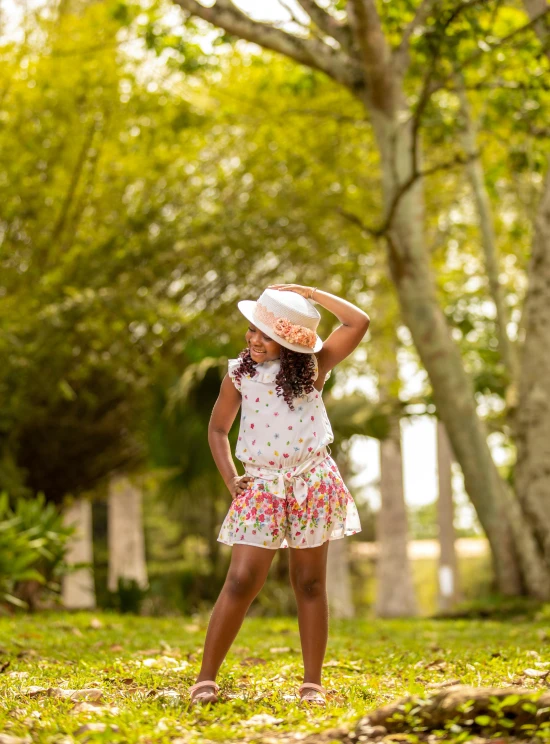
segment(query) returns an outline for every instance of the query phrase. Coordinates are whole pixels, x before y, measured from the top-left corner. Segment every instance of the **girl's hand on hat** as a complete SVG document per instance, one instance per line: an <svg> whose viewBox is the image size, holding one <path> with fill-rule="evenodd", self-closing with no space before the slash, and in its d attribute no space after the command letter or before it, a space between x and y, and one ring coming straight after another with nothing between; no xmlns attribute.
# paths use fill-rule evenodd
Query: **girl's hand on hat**
<svg viewBox="0 0 550 744"><path fill-rule="evenodd" d="M295 284L278 284L274 285L269 285L268 288L271 289L275 289L283 291L293 291L299 294L307 299L310 293L312 288L308 286L304 286Z"/></svg>
<svg viewBox="0 0 550 744"><path fill-rule="evenodd" d="M228 486L233 499L249 488L253 480L252 476L246 475L240 476L236 476L233 478Z"/></svg>

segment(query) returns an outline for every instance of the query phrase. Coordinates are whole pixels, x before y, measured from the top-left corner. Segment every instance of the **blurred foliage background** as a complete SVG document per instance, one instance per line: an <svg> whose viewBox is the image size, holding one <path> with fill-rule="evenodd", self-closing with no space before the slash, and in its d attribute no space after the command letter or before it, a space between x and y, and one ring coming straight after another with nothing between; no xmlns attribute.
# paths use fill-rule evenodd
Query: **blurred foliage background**
<svg viewBox="0 0 550 744"><path fill-rule="evenodd" d="M236 308L237 299L258 296L264 286L279 280L317 286L346 297L368 311L372 321L368 339L327 384L325 396L342 458L356 435L381 436L386 412L375 397L346 387L360 375L374 383L388 347L383 338L398 333L400 364L421 368L408 331L401 324L381 245L345 215L360 214L364 223L374 224L381 207L379 162L366 112L349 93L318 73L189 19L168 1L47 0L1 16L0 74L0 485L12 503L44 493L47 502L61 506L67 496L93 498L95 583L100 605L113 604L106 587L106 481L112 471L125 470L141 474L150 587L147 609L154 613L194 610L215 600L227 567L228 553L215 539L230 499L213 465L207 441L207 423L227 363L244 345L244 326ZM524 35L520 45L504 46L467 68L464 75L505 271L502 276L513 327L523 294L532 227L548 146L548 79L534 39ZM501 417L506 377L498 353L470 187L463 165L439 169L426 179L427 234L441 302L497 442L507 448ZM427 165L449 161L460 149L461 122L457 95L442 89L431 100L423 122ZM519 7L488 3L463 16L446 38L444 59L448 62L461 44L476 50L478 32L494 19L493 33L501 37L518 22ZM273 587L257 601L261 612L293 611L285 586L285 557L273 570ZM372 594L372 564L359 560L351 566L357 607L368 610ZM492 586L488 558L463 564L472 596ZM426 377L419 394L400 401L402 415L435 409ZM412 514L412 537L433 537L433 516L425 507ZM372 507L357 494L364 532L351 540L374 539ZM416 564L417 586L435 582L435 567ZM385 21L396 26L403 3L393 3ZM337 321L324 312L319 333L326 336ZM423 607L432 610L434 590L428 589ZM403 380L395 380L395 396L402 394ZM506 477L512 465L499 466Z"/></svg>

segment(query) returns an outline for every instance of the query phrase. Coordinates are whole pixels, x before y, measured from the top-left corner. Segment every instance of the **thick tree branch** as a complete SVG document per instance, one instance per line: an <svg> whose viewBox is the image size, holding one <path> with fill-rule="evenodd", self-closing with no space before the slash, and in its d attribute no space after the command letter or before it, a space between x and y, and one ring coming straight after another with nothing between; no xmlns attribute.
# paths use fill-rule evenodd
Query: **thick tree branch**
<svg viewBox="0 0 550 744"><path fill-rule="evenodd" d="M391 51L386 39L374 0L350 0L350 5L353 10L353 30L363 58L367 85L372 105L377 109L390 115L394 112L395 104L395 86L394 73L392 68Z"/></svg>
<svg viewBox="0 0 550 744"><path fill-rule="evenodd" d="M297 0L299 4L304 10L317 28L325 34L337 41L344 50L351 54L353 53L353 39L350 27L346 24L339 21L325 10L318 6L315 0Z"/></svg>
<svg viewBox="0 0 550 744"><path fill-rule="evenodd" d="M269 24L253 20L239 9L229 0L217 0L213 6L207 7L194 0L174 0L182 9L215 25L224 29L229 33L273 51L280 53L300 63L323 72L338 82L355 91L363 85L362 71L357 63L341 51L335 49L315 38L299 38Z"/></svg>

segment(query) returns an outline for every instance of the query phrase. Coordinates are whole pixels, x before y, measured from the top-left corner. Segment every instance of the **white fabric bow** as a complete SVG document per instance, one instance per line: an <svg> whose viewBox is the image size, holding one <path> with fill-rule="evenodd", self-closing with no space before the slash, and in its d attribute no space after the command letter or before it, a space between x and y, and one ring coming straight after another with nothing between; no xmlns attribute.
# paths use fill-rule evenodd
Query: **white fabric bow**
<svg viewBox="0 0 550 744"><path fill-rule="evenodd" d="M329 451L327 447L323 447L319 454L301 462L297 468L298 472L294 469L280 469L269 468L265 466L255 466L248 464L245 465L246 472L255 478L275 483L280 483L279 479L282 478L286 497L286 485L293 485L293 492L297 502L301 505L307 497L308 491L308 481L301 475L312 469L329 455Z"/></svg>

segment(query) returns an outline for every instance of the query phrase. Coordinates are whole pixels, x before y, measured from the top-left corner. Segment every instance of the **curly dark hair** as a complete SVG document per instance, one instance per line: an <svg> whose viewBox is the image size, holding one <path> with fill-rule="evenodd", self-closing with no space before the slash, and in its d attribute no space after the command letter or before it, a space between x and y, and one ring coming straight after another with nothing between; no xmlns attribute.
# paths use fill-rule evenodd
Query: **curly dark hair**
<svg viewBox="0 0 550 744"><path fill-rule="evenodd" d="M296 352L281 346L280 351L280 369L276 377L276 388L277 396L283 397L291 410L295 410L293 404L293 399L301 397L313 391L314 387L315 362L312 354ZM256 373L257 364L252 360L249 348L244 348L237 357L241 360L235 371L235 378L240 382L242 375L249 374L252 378Z"/></svg>

